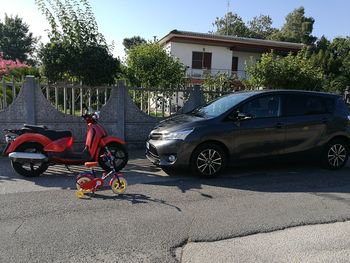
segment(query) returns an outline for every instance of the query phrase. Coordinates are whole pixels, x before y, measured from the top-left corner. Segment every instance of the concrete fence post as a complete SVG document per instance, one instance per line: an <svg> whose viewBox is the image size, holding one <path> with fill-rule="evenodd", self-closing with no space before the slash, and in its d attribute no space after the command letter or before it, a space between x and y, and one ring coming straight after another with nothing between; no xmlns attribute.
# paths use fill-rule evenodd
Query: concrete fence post
<svg viewBox="0 0 350 263"><path fill-rule="evenodd" d="M202 86L198 85L194 85L192 93L193 93L194 104L194 108L196 108L205 104L205 101Z"/></svg>
<svg viewBox="0 0 350 263"><path fill-rule="evenodd" d="M127 89L125 85L124 81L120 80L117 83L117 130L120 138L121 138L125 140L125 113L126 103Z"/></svg>
<svg viewBox="0 0 350 263"><path fill-rule="evenodd" d="M203 91L201 86L199 85L194 85L191 91L190 92L189 97L187 101L184 105L183 108L177 113L185 113L189 112L205 103Z"/></svg>
<svg viewBox="0 0 350 263"><path fill-rule="evenodd" d="M24 119L27 124L35 125L36 123L36 107L35 103L36 103L35 99L36 95L36 84L34 76L26 76L23 86L24 103L25 115L26 115Z"/></svg>

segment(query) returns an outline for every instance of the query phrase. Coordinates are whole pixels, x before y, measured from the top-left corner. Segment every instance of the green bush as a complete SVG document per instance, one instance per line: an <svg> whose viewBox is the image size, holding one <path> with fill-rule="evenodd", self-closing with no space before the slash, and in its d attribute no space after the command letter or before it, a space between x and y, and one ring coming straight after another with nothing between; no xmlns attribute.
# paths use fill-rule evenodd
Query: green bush
<svg viewBox="0 0 350 263"><path fill-rule="evenodd" d="M301 51L297 55L289 54L285 57L274 54L273 52L262 55L260 60L254 64L252 62L251 66L246 66L246 70L248 74L248 79L244 81L245 86L251 88L260 88L260 87L276 89L280 88L287 89L323 90L324 76L322 69L314 65L306 55L305 51Z"/></svg>

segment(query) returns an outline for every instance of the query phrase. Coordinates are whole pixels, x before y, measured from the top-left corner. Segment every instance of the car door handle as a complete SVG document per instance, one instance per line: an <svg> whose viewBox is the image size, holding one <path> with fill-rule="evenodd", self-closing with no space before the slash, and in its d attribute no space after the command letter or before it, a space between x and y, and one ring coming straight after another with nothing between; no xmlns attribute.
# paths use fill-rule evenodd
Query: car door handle
<svg viewBox="0 0 350 263"><path fill-rule="evenodd" d="M278 122L275 126L275 127L280 129L284 127L284 124L280 122Z"/></svg>

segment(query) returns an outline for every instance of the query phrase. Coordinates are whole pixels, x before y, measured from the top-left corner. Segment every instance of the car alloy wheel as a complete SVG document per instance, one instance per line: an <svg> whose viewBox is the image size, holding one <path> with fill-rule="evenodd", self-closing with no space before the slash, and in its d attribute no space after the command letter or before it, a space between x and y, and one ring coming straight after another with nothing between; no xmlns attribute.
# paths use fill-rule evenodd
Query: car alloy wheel
<svg viewBox="0 0 350 263"><path fill-rule="evenodd" d="M328 155L328 161L331 166L335 168L338 168L343 166L347 158L347 152L345 147L341 144L334 144L329 148Z"/></svg>
<svg viewBox="0 0 350 263"><path fill-rule="evenodd" d="M213 149L208 149L204 150L198 155L196 163L197 167L198 170L202 173L210 176L218 172L220 169L222 165L222 158L219 152Z"/></svg>
<svg viewBox="0 0 350 263"><path fill-rule="evenodd" d="M347 162L349 157L349 150L348 145L346 141L341 139L333 139L325 145L325 147L321 156L321 161L324 168L332 170L336 170L341 168L346 165Z"/></svg>
<svg viewBox="0 0 350 263"><path fill-rule="evenodd" d="M219 145L218 143L208 142L209 143L204 143L198 146L193 152L191 156L190 163L190 167L193 173L202 177L206 178L215 177L219 176L222 171L226 168L227 161L226 161L228 157L225 150L223 146Z"/></svg>

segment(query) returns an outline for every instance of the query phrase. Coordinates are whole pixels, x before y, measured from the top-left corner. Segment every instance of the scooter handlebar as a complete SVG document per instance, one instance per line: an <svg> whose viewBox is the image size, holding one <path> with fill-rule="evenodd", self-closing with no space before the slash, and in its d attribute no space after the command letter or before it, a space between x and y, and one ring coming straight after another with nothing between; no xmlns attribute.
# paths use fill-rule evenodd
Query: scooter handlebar
<svg viewBox="0 0 350 263"><path fill-rule="evenodd" d="M96 113L88 114L89 113L82 115L82 118L88 123L93 123L97 122L97 121L99 117Z"/></svg>

